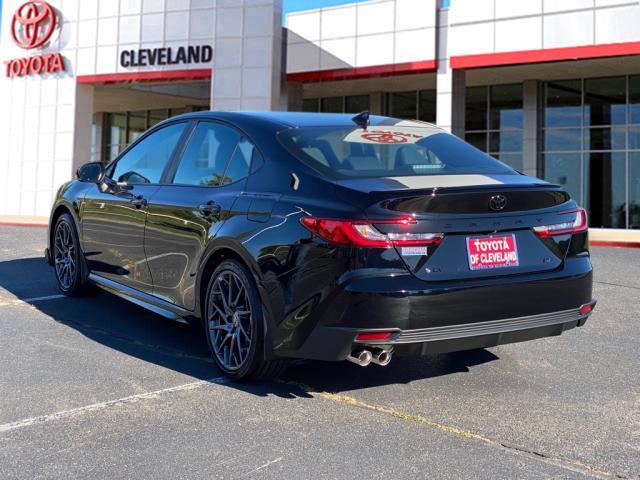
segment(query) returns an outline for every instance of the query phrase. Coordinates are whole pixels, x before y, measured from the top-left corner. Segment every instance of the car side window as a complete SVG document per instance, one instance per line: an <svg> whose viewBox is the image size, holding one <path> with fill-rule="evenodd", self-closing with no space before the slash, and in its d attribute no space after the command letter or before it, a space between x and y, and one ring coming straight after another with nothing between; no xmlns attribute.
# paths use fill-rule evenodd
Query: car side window
<svg viewBox="0 0 640 480"><path fill-rule="evenodd" d="M110 177L118 182L125 182L129 184L159 183L165 168L169 162L177 145L188 124L183 122L164 127L145 138L122 156L111 170Z"/></svg>
<svg viewBox="0 0 640 480"><path fill-rule="evenodd" d="M217 186L225 183L224 176L229 160L233 154L240 139L240 133L234 129L221 124L210 122L200 122L197 127L183 155L175 175L173 183L177 184L207 186Z"/></svg>
<svg viewBox="0 0 640 480"><path fill-rule="evenodd" d="M243 137L239 141L225 173L223 181L225 184L232 183L249 175L251 164L255 149L253 144L247 139Z"/></svg>

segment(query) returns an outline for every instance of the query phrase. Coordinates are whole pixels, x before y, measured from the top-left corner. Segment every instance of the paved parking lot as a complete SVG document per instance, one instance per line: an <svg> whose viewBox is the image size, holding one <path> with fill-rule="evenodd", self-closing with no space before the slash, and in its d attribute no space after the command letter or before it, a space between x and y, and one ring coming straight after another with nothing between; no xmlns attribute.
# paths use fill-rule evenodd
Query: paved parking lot
<svg viewBox="0 0 640 480"><path fill-rule="evenodd" d="M14 478L368 478L640 478L640 250L593 248L598 308L586 326L559 337L479 351L413 359L396 358L388 367L361 368L347 363L300 362L293 365L281 382L247 386L225 382L208 357L204 341L194 328L169 322L104 292L84 299L64 299L57 294L52 272L42 259L45 229L0 227L0 478Z"/></svg>

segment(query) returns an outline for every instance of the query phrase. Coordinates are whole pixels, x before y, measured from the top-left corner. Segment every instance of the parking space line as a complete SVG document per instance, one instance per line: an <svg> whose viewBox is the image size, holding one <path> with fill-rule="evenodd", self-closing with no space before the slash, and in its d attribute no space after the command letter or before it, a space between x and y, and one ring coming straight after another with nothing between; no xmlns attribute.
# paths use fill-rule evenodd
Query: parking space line
<svg viewBox="0 0 640 480"><path fill-rule="evenodd" d="M32 297L23 299L17 298L4 301L0 301L0 306L12 306L24 304L29 304L31 303L58 299L65 298L65 295L61 294L56 294L54 295L43 296L37 297Z"/></svg>
<svg viewBox="0 0 640 480"><path fill-rule="evenodd" d="M408 413L384 406L367 403L352 397L340 394L317 390L305 384L287 381L280 383L296 386L316 398L322 398L339 403L391 416L403 420L426 426L453 435L473 440L479 441L488 446L514 454L526 456L543 462L594 478L605 479L623 479L629 478L619 474L604 471L576 460L553 456L540 452L504 443L458 427L440 423L422 416Z"/></svg>
<svg viewBox="0 0 640 480"><path fill-rule="evenodd" d="M96 403L72 409L24 419L0 425L0 433L3 433L18 429L49 422L78 416L112 407L118 407L138 402L144 400L157 398L169 394L197 389L211 384L222 385L229 382L225 377L217 377L211 379L198 381L158 390L129 396L113 400Z"/></svg>
<svg viewBox="0 0 640 480"><path fill-rule="evenodd" d="M50 300L65 298L65 295L61 294L53 294L55 295L42 296L38 297L34 297L22 299L23 302L28 302L26 303L34 302Z"/></svg>

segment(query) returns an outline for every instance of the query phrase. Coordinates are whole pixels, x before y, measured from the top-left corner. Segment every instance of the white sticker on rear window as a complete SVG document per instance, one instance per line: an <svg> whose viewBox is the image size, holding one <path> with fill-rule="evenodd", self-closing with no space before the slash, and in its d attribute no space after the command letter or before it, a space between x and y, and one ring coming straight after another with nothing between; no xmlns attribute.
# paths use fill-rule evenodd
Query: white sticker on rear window
<svg viewBox="0 0 640 480"><path fill-rule="evenodd" d="M426 256L428 251L427 247L402 247L401 250L401 255L406 256Z"/></svg>

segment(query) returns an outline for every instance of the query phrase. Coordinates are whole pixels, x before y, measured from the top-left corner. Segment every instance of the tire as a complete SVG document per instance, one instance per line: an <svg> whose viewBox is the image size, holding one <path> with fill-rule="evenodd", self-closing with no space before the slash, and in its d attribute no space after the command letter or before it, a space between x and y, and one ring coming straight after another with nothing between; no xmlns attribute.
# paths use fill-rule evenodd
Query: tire
<svg viewBox="0 0 640 480"><path fill-rule="evenodd" d="M79 296L88 292L88 277L86 263L81 249L78 235L74 220L69 213L64 213L57 219L53 233L52 256L56 281L59 289L64 295L71 296Z"/></svg>
<svg viewBox="0 0 640 480"><path fill-rule="evenodd" d="M235 380L268 380L276 377L283 372L287 364L283 359L265 360L264 352L265 324L264 312L256 284L251 274L243 264L238 261L231 259L222 262L211 275L207 289L203 320L204 331L211 354L218 368L227 376Z"/></svg>

